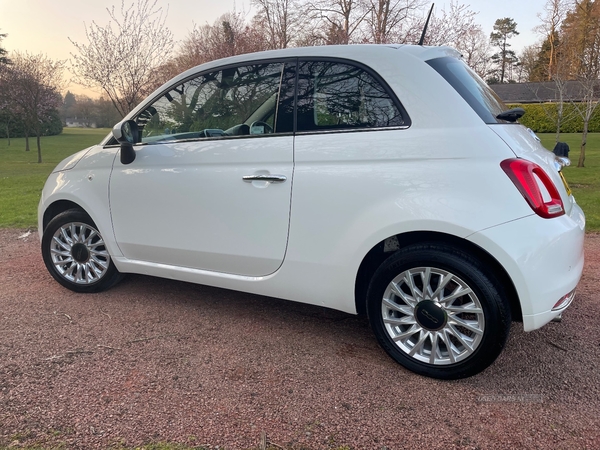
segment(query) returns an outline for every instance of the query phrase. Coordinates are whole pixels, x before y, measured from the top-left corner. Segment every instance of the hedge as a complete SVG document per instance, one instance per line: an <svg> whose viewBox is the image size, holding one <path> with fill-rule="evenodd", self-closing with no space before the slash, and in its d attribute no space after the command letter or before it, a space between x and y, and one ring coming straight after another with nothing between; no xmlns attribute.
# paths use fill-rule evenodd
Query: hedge
<svg viewBox="0 0 600 450"><path fill-rule="evenodd" d="M526 112L524 116L518 120L520 123L532 129L533 131L543 133L556 133L557 103L539 103L537 104L512 104L508 105L510 108L519 107L523 108ZM575 105L571 103L565 103L561 128L561 133L579 133L583 131L583 120ZM588 127L588 132L600 132L600 105L594 112L590 120ZM584 104L578 104L579 107L583 110Z"/></svg>

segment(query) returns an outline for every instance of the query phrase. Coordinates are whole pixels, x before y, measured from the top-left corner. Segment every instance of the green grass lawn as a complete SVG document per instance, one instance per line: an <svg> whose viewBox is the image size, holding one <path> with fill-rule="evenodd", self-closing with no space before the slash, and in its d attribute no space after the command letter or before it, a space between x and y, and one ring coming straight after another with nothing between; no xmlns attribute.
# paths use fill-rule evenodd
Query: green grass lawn
<svg viewBox="0 0 600 450"><path fill-rule="evenodd" d="M577 202L585 212L586 218L586 229L589 231L600 231L600 133L588 134L588 140L586 148L586 152L585 167L581 168L576 167L580 154L581 134L562 134L560 140L567 143L570 147L569 157L571 161L571 166L562 170L572 190ZM551 150L554 148L555 140L555 134L538 134L545 147Z"/></svg>
<svg viewBox="0 0 600 450"><path fill-rule="evenodd" d="M37 164L37 150L35 138L30 140L31 151L25 152L25 138L12 139L9 147L6 139L0 139L0 227L28 228L37 226L37 206L45 180L57 164L66 157L78 151L100 142L108 133L110 129L89 129L65 128L61 135L55 136L43 137L41 145L43 163Z"/></svg>
<svg viewBox="0 0 600 450"><path fill-rule="evenodd" d="M7 145L7 139L0 139L0 228L28 228L37 226L37 206L45 180L56 164L66 157L78 151L101 141L110 130L106 129L88 129L66 128L61 135L42 138L42 148L43 164L37 164L37 152L35 146L35 139L30 139L31 151L25 152L25 142L23 138L11 140L11 146ZM586 154L586 167L577 169L576 165L579 157L580 134L562 134L561 140L568 143L571 149L570 157L573 165L563 170L578 202L586 213L588 231L600 231L600 133L589 135ZM540 134L543 143L549 150L554 147L554 134Z"/></svg>

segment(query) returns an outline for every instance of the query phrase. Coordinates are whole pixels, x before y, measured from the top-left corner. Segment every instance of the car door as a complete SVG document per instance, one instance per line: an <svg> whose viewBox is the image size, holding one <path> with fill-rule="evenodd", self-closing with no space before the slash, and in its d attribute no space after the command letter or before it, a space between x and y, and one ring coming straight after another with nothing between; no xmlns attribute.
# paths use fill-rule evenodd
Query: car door
<svg viewBox="0 0 600 450"><path fill-rule="evenodd" d="M132 164L122 165L116 157L110 182L110 208L116 240L124 256L132 260L248 276L262 276L275 272L283 261L287 244L293 171L293 116L288 108L280 108L280 88L293 89L293 64L281 62L268 62L227 67L198 75L175 86L145 108L134 118L140 129L140 143L135 146L136 158Z"/></svg>

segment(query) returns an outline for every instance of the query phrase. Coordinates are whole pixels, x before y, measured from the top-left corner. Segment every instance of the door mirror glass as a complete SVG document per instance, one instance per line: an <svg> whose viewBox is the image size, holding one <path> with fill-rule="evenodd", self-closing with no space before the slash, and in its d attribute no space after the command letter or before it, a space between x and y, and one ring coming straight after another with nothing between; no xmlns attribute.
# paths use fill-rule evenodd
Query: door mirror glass
<svg viewBox="0 0 600 450"><path fill-rule="evenodd" d="M128 121L122 122L118 124L113 128L112 133L116 140L120 143L125 143L134 144L139 142L139 137L138 126L135 121L129 120Z"/></svg>

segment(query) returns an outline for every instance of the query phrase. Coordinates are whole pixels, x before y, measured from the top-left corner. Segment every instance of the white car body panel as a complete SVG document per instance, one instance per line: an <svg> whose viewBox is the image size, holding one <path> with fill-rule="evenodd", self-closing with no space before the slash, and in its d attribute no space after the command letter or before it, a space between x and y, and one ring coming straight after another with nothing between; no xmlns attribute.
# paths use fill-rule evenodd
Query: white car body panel
<svg viewBox="0 0 600 450"><path fill-rule="evenodd" d="M54 203L62 201L67 201L79 206L87 212L101 231L111 256L116 257L121 256L121 252L115 241L110 213L108 192L113 163L117 154L116 149L104 149L100 146L94 146L84 152L84 156L79 158L76 162L73 169L54 171L47 179L38 207L38 228L41 238L43 231L43 221L46 210ZM74 157L69 157L59 165L59 168L67 161ZM82 154L80 152L72 156Z"/></svg>
<svg viewBox="0 0 600 450"><path fill-rule="evenodd" d="M519 295L523 316L524 331L532 331L548 323L563 311L552 311L553 306L562 296L575 289L580 278L583 267L583 246L585 219L582 211L576 203L571 210L571 214L550 220L541 218L535 215L478 232L467 239L484 248L498 260L509 273Z"/></svg>
<svg viewBox="0 0 600 450"><path fill-rule="evenodd" d="M122 253L128 259L220 272L251 276L267 275L276 271L283 261L287 242L291 196L293 153L293 136L255 137L157 144L136 146L137 157L135 164L124 166L116 159L110 183L110 202L114 231ZM256 174L278 174L288 178L283 182L254 181L245 183L241 177ZM180 224L174 229L172 223Z"/></svg>

